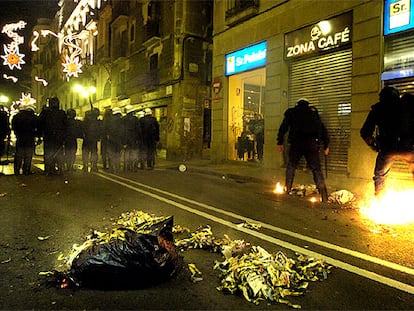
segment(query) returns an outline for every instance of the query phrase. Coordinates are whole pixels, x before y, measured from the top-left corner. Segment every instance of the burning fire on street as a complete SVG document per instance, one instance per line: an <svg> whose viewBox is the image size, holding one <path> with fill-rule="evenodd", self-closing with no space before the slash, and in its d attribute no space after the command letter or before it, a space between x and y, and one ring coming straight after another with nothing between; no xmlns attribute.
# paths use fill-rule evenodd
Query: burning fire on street
<svg viewBox="0 0 414 311"><path fill-rule="evenodd" d="M389 189L381 196L372 198L371 200L367 200L360 208L360 213L365 217L378 224L391 225L405 224L414 223L414 190L410 189L402 190L397 190Z"/></svg>

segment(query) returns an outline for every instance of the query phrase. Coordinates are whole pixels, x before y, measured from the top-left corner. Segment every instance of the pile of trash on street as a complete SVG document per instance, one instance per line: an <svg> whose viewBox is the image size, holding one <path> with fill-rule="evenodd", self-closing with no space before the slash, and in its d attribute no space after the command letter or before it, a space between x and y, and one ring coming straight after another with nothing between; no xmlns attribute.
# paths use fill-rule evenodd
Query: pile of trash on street
<svg viewBox="0 0 414 311"><path fill-rule="evenodd" d="M347 190L337 190L329 194L328 198L328 202L331 203L336 204L342 208L355 208L356 200L355 195L351 192ZM294 186L290 192L290 195L293 195L301 197L307 197L319 194L317 188L314 184L300 184Z"/></svg>
<svg viewBox="0 0 414 311"><path fill-rule="evenodd" d="M216 287L219 291L243 296L247 301L257 304L262 300L286 304L294 308L300 308L300 305L294 304L288 300L288 296L297 296L305 294L310 281L326 280L333 267L322 261L297 254L295 259L287 257L281 250L275 254L270 253L260 246L253 246L242 240L232 240L227 234L221 239L215 237L210 226L200 227L194 232L178 225L173 226L173 217L154 216L141 211L132 211L121 214L113 224L117 227L106 233L95 231L80 245L75 244L68 255L59 257L65 262L66 270L44 272L40 274L60 279L57 285L63 288L72 286L98 288L140 288L170 279L182 269L184 260L179 254L189 249L202 249L222 254L224 261L216 261L213 268L220 273L220 284ZM198 282L203 280L202 273L194 263L189 263L188 268L191 274L191 281ZM174 234L187 234L187 237L173 241Z"/></svg>
<svg viewBox="0 0 414 311"><path fill-rule="evenodd" d="M209 225L198 229L188 238L176 241L175 244L178 249L196 248L219 252L223 255L224 261L214 263L214 269L220 271L220 285L216 288L221 292L241 295L248 301L257 304L262 301L282 303L294 308L300 308L300 305L291 303L287 297L304 295L310 281L325 280L333 267L320 260L296 254L297 259L289 258L281 251L273 255L260 246L253 246L242 240L231 240L226 234L223 239L215 238Z"/></svg>
<svg viewBox="0 0 414 311"><path fill-rule="evenodd" d="M172 232L173 222L173 217L154 217L142 212L129 212L121 215L114 225L118 226L108 232L101 232L94 230L81 245L74 244L70 253L66 256L61 254L58 259L65 261L65 271L54 271L42 273L51 279L50 283L57 283L61 288L72 287L84 287L102 289L122 289L141 288L153 285L168 280L183 268L183 258L178 253L174 245Z"/></svg>

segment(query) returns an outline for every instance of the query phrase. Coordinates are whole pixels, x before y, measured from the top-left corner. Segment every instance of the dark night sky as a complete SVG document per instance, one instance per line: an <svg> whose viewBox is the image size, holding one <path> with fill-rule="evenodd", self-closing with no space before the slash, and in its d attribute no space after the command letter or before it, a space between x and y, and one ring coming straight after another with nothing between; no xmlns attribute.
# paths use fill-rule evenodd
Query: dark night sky
<svg viewBox="0 0 414 311"><path fill-rule="evenodd" d="M15 68L11 71L8 66L2 64L4 59L0 58L0 94L5 94L13 100L17 99L16 96L20 97L20 92L27 92L27 90L21 86L22 83L30 85L30 57L27 55L30 51L30 40L31 32L38 18L45 17L53 17L58 8L57 4L58 0L31 0L27 1L17 0L0 0L0 26L2 30L5 24L16 23L23 19L27 24L25 29L18 31L18 34L24 37L24 43L19 46L20 52L26 55L24 58L26 64L23 65L21 70ZM0 35L0 55L5 55L3 45L11 42L11 39L6 35L2 33ZM3 79L3 74L16 77L20 80L16 83L14 83L10 80Z"/></svg>

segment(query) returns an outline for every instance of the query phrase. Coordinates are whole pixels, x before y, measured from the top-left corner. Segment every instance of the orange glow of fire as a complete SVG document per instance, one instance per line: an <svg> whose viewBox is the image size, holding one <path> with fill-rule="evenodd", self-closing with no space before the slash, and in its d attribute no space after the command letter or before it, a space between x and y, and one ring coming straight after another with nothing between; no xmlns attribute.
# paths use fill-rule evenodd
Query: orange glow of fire
<svg viewBox="0 0 414 311"><path fill-rule="evenodd" d="M414 190L387 190L384 194L379 197L369 200L360 207L360 213L365 217L378 224L393 225L414 223L414 208L413 204L414 200Z"/></svg>
<svg viewBox="0 0 414 311"><path fill-rule="evenodd" d="M315 203L319 200L315 197L312 197L308 200L312 203Z"/></svg>
<svg viewBox="0 0 414 311"><path fill-rule="evenodd" d="M278 194L282 194L284 193L284 189L283 186L279 183L281 182L277 182L277 183L273 191L273 193Z"/></svg>

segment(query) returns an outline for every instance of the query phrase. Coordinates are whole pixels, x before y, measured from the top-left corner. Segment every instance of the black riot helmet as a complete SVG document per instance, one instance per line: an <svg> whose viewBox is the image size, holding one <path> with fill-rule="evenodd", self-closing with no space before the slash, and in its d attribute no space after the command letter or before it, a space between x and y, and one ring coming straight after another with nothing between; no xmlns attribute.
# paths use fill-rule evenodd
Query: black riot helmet
<svg viewBox="0 0 414 311"><path fill-rule="evenodd" d="M381 90L379 94L380 102L384 102L395 103L399 101L400 97L399 91L394 87L390 86L386 86Z"/></svg>
<svg viewBox="0 0 414 311"><path fill-rule="evenodd" d="M69 109L67 112L67 117L70 119L72 119L76 117L76 111L73 109Z"/></svg>

